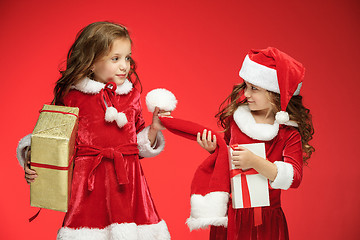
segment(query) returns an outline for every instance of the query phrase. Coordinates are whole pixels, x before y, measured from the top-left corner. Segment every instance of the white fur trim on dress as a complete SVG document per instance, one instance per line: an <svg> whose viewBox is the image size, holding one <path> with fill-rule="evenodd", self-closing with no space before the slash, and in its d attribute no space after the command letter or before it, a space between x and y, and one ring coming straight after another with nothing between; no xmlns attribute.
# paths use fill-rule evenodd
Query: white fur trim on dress
<svg viewBox="0 0 360 240"><path fill-rule="evenodd" d="M276 93L280 93L280 91L278 83L277 72L276 70L255 62L250 59L248 55L246 55L239 73L239 76L246 81L254 85ZM293 95L299 95L302 84L303 83L299 83L297 88Z"/></svg>
<svg viewBox="0 0 360 240"><path fill-rule="evenodd" d="M149 92L146 97L146 104L149 111L150 112L154 112L155 108L155 107L159 107L160 110L169 111L173 111L176 107L177 102L176 98L173 93L165 89L159 88L160 89L155 89Z"/></svg>
<svg viewBox="0 0 360 240"><path fill-rule="evenodd" d="M273 139L278 134L279 128L279 124L275 122L274 123L273 125L269 124L256 123L255 119L254 119L248 106L246 105L240 105L234 113L233 116L235 122L242 132L253 139L265 141L269 141Z"/></svg>
<svg viewBox="0 0 360 240"><path fill-rule="evenodd" d="M271 187L274 189L281 189L285 190L289 189L292 184L294 177L294 171L293 166L289 163L284 162L280 161L275 161L274 163L277 167L277 175L274 181L270 182Z"/></svg>
<svg viewBox="0 0 360 240"><path fill-rule="evenodd" d="M154 148L151 145L150 141L148 137L150 126L146 127L142 131L137 134L137 142L139 151L139 155L142 157L153 157L157 155L161 152L162 152L165 146L165 140L163 135L160 131L157 133L156 140L156 144Z"/></svg>
<svg viewBox="0 0 360 240"><path fill-rule="evenodd" d="M64 227L60 229L58 233L57 240L170 240L170 235L167 227L165 222L163 220L156 224L142 225L137 225L134 223L127 223L117 224L115 223L103 229L91 228L83 228L75 229Z"/></svg>
<svg viewBox="0 0 360 240"><path fill-rule="evenodd" d="M29 148L26 148L31 146L31 138L32 134L28 134L19 141L16 151L17 151L17 158L19 162L20 165L24 168L25 161L28 149Z"/></svg>
<svg viewBox="0 0 360 240"><path fill-rule="evenodd" d="M88 78L85 78L73 86L71 88L75 89L84 93L91 94L96 94L100 92L105 86L105 84ZM129 93L132 90L133 86L131 82L127 79L126 79L124 83L120 85L118 85L116 90L114 91L119 95L125 95Z"/></svg>
<svg viewBox="0 0 360 240"><path fill-rule="evenodd" d="M278 134L279 128L279 124L276 120L273 124L267 124L257 123L252 115L250 110L247 105L240 105L234 113L233 116L235 122L241 131L248 136L253 139L264 141L269 141L273 139ZM293 121L289 120L283 124L290 126L298 127L298 124Z"/></svg>
<svg viewBox="0 0 360 240"><path fill-rule="evenodd" d="M191 214L189 218L188 218L186 222L190 230L191 231L195 229L206 228L210 225L217 226L222 226L227 227L227 223L228 221L227 216L227 212L229 197L229 193L225 192L211 192L204 196L197 194L193 194L191 197Z"/></svg>

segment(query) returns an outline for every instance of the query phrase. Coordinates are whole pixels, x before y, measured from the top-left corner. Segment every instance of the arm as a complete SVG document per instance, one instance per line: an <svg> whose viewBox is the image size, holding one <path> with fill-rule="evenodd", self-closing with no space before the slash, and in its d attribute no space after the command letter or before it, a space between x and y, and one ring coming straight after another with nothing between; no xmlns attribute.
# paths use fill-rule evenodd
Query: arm
<svg viewBox="0 0 360 240"><path fill-rule="evenodd" d="M301 181L302 177L302 168L303 164L302 159L302 155L301 138L299 132L293 132L286 141L284 149L282 153L283 159L278 159L280 160L273 163L254 154L250 151L244 148L240 147L235 152L234 150L232 159L235 166L242 169L253 168L258 172L270 180L270 184L272 188L277 189L282 189L286 190L290 187L294 188L298 187Z"/></svg>
<svg viewBox="0 0 360 240"><path fill-rule="evenodd" d="M30 160L31 152L30 148L31 142L31 133L20 140L17 149L17 156L19 163L24 169L25 174L25 178L28 184L35 181L35 179L38 176L34 170L30 169Z"/></svg>
<svg viewBox="0 0 360 240"><path fill-rule="evenodd" d="M256 155L249 150L243 147L238 147L233 151L232 160L236 168L247 169L253 168L254 169L259 173L270 180L270 181L274 181L276 177L277 173L277 168L275 164L261 157Z"/></svg>
<svg viewBox="0 0 360 240"><path fill-rule="evenodd" d="M300 184L302 179L303 165L303 156L301 138L300 133L296 131L291 134L287 140L282 154L283 156L283 161L275 161L274 163L277 167L277 174L276 179L272 182L270 182L271 187L275 189L283 189L285 190L289 188L297 188Z"/></svg>
<svg viewBox="0 0 360 240"><path fill-rule="evenodd" d="M159 111L158 109L154 111L153 118L153 123L149 126L144 128L145 123L140 112L136 123L137 135L137 140L139 151L139 155L142 157L153 157L157 155L164 149L165 143L164 137L160 130L164 129L158 117ZM162 113L165 117L168 113Z"/></svg>

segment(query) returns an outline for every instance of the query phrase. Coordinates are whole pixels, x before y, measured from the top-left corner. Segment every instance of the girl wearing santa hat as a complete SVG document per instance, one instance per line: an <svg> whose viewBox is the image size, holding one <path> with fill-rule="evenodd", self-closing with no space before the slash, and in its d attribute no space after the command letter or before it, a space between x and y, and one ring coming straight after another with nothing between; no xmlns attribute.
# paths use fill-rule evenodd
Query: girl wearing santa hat
<svg viewBox="0 0 360 240"><path fill-rule="evenodd" d="M74 164L71 195L68 211L65 216L63 227L59 230L57 239L68 240L144 239L171 239L165 222L158 215L139 161L139 157L154 157L164 149L164 139L161 131L163 127L157 115L168 116L169 112L160 113L157 107L154 112L152 124L146 128L141 110L140 93L133 85L140 83L136 70L136 66L131 56L131 40L127 29L123 26L108 22L96 22L87 26L79 32L75 41L68 53L66 69L61 72L61 76L54 89L54 104L79 108L79 121L76 142L76 154L74 158ZM26 153L32 137L28 135L20 141L18 148L18 158L25 171L25 177L28 182L36 181L36 172L30 169L28 158Z"/></svg>
<svg viewBox="0 0 360 240"><path fill-rule="evenodd" d="M219 195L223 195L225 200L216 203L227 207L227 220L217 222L213 219L224 219L222 215L215 216L208 212L204 214L194 214L189 218L188 223L191 229L202 227L207 224L206 219L212 219L211 225L210 238L215 240L224 239L289 239L286 220L281 207L280 195L282 190L298 187L302 179L303 167L314 151L314 147L309 144L314 132L310 111L303 105L301 96L299 95L305 70L301 63L275 48L271 47L261 50L251 50L246 56L239 74L244 82L234 86L233 91L220 107L220 111L216 116L220 124L225 130L225 140L228 145L256 143L265 143L266 159L258 156L244 147L236 147L230 159L237 169L254 169L269 180L269 190L270 206L255 208L245 208L233 209L230 199L227 203L228 193L224 192L215 192ZM197 141L202 147L212 154L217 146L216 140L211 133L204 130L202 134L198 132ZM195 205L202 202L195 200L192 204L192 210L200 212ZM208 194L199 197L206 200ZM255 219L260 213L260 222ZM205 222L198 224L200 220Z"/></svg>

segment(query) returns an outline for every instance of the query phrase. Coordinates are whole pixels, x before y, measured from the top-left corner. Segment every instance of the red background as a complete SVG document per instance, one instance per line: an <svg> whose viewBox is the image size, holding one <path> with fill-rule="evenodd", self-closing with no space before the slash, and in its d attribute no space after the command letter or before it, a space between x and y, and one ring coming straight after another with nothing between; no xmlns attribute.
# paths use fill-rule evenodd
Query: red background
<svg viewBox="0 0 360 240"><path fill-rule="evenodd" d="M221 102L231 91L233 84L239 82L238 72L246 52L251 48L277 47L304 64L307 70L302 92L305 102L312 112L316 132L313 143L316 149L308 167L305 166L303 182L299 189L286 191L283 195L283 206L288 222L291 239L356 239L360 233L358 219L360 211L359 171L358 142L359 128L357 124L360 116L358 108L359 76L360 8L357 0L329 1L310 0L294 1L237 1L233 0L215 1L82 1L66 0L60 1L19 1L2 0L0 4L1 54L0 62L1 74L1 150L3 154L1 171L0 226L0 239L55 239L57 231L62 222L63 213L46 210L31 224L26 220L38 210L29 206L29 188L25 183L23 171L16 160L15 150L18 140L33 129L38 116L38 110L52 99L52 89L58 77L58 67L65 59L67 51L81 28L94 21L107 20L122 23L129 28L133 41L133 55L138 64L138 71L144 87L143 100L148 91L161 87L169 89L177 96L179 102L173 116L191 120L217 129L214 117ZM167 142L165 150L159 157L143 160L143 165L154 200L160 214L166 221L173 239L207 239L207 230L190 232L184 223L189 214L189 189L193 173L207 153L194 143L164 131ZM149 124L151 115L144 109L145 118Z"/></svg>

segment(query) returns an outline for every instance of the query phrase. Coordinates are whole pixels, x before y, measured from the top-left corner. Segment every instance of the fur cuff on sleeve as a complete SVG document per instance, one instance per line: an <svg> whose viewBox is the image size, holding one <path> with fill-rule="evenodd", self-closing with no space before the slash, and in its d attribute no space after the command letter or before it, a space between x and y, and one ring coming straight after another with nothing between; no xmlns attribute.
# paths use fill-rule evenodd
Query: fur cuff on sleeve
<svg viewBox="0 0 360 240"><path fill-rule="evenodd" d="M274 162L277 167L277 175L274 181L269 183L273 189L281 189L285 190L289 189L292 184L294 176L294 172L293 167L291 164L280 161L276 161Z"/></svg>
<svg viewBox="0 0 360 240"><path fill-rule="evenodd" d="M31 145L31 135L33 134L28 134L19 141L16 151L17 151L17 158L19 162L19 164L23 167L24 167L25 159L26 153L27 155L27 149L25 149Z"/></svg>
<svg viewBox="0 0 360 240"><path fill-rule="evenodd" d="M163 134L159 131L156 137L156 144L154 148L149 144L151 144L148 138L148 134L149 132L150 126L146 127L142 131L137 134L137 140L139 152L140 157L153 157L159 154L164 149L165 145L165 140Z"/></svg>
<svg viewBox="0 0 360 240"><path fill-rule="evenodd" d="M229 193L225 192L211 192L204 196L197 194L193 194L191 197L191 214L190 218L188 218L186 222L190 230L191 231L195 229L206 228L210 225L217 226L222 226L227 227L227 221L228 223L227 214L228 203L229 197Z"/></svg>

